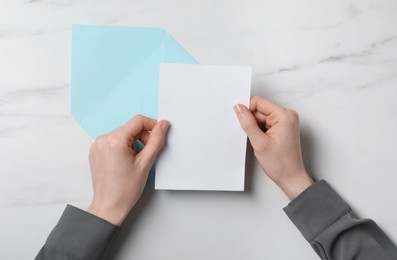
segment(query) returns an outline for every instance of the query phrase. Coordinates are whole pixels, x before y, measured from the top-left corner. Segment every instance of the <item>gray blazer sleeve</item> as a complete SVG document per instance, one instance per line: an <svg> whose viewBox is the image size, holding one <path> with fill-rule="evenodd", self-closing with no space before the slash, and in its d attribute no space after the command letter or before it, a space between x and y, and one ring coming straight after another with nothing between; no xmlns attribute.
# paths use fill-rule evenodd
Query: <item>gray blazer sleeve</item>
<svg viewBox="0 0 397 260"><path fill-rule="evenodd" d="M349 259L366 260L370 260L397 259L397 248L393 243L374 221L367 219L359 219L354 216L350 208L344 200L330 187L328 183L323 180L314 184L289 203L284 209L287 215L314 249L321 259L332 259L345 260Z"/></svg>
<svg viewBox="0 0 397 260"><path fill-rule="evenodd" d="M48 237L45 244L41 249L35 259L38 260L79 260L88 259L90 260L101 259L107 247L118 232L120 228L98 217L87 212L74 207L68 204L65 210L59 221Z"/></svg>

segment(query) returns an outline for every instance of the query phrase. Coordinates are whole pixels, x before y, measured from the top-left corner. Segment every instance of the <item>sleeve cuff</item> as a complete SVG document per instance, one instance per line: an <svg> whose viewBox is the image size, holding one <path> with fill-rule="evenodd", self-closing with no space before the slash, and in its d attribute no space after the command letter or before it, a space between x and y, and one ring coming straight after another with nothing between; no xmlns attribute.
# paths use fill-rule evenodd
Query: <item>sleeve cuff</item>
<svg viewBox="0 0 397 260"><path fill-rule="evenodd" d="M62 254L68 255L74 259L99 259L103 254L107 247L118 232L120 228L110 223L105 220L85 211L69 205L67 205L59 221L49 236L46 242L46 247L50 248Z"/></svg>
<svg viewBox="0 0 397 260"><path fill-rule="evenodd" d="M329 185L326 181L322 180L315 183L290 202L284 209L285 212L294 224L300 231L306 240L310 242L312 240L321 232L336 221L346 214L351 211L350 207L346 203Z"/></svg>

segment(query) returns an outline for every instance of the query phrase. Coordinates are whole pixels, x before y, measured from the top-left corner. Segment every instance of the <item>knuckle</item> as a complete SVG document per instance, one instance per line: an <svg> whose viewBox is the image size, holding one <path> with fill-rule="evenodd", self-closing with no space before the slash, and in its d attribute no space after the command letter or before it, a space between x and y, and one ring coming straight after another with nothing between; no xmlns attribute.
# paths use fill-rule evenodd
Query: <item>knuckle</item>
<svg viewBox="0 0 397 260"><path fill-rule="evenodd" d="M299 121L299 117L298 113L295 110L284 108L283 107L280 111L280 115L284 118L288 120L289 122L294 123Z"/></svg>
<svg viewBox="0 0 397 260"><path fill-rule="evenodd" d="M279 114L285 117L288 116L288 112L289 113L287 108L281 107L280 107L278 111Z"/></svg>
<svg viewBox="0 0 397 260"><path fill-rule="evenodd" d="M92 150L102 147L106 139L106 135L102 135L97 137L96 138L94 142L91 146L91 150Z"/></svg>
<svg viewBox="0 0 397 260"><path fill-rule="evenodd" d="M295 120L299 119L299 114L294 110L289 110L290 113L292 118L297 119Z"/></svg>
<svg viewBox="0 0 397 260"><path fill-rule="evenodd" d="M90 155L96 148L96 141L90 145L90 150L89 148L90 151Z"/></svg>
<svg viewBox="0 0 397 260"><path fill-rule="evenodd" d="M101 135L97 137L96 138L94 142L94 143L98 143L103 142L103 141L106 137L106 135Z"/></svg>
<svg viewBox="0 0 397 260"><path fill-rule="evenodd" d="M106 133L105 135L101 135L97 137L96 137L95 141L91 144L89 152L89 159L91 159L93 158L99 153L103 150L106 145L106 140L108 135Z"/></svg>
<svg viewBox="0 0 397 260"><path fill-rule="evenodd" d="M256 96L258 95L254 96L253 96L250 101L252 103L256 103L260 100L260 96Z"/></svg>
<svg viewBox="0 0 397 260"><path fill-rule="evenodd" d="M111 149L118 148L122 146L123 144L123 140L118 134L114 133L114 134L109 135L106 142L107 146Z"/></svg>
<svg viewBox="0 0 397 260"><path fill-rule="evenodd" d="M257 96L253 96L251 99L251 101L252 101L256 100L260 97L256 95Z"/></svg>
<svg viewBox="0 0 397 260"><path fill-rule="evenodd" d="M92 144L91 144L88 156L89 160L93 160L92 159L95 153L96 149L95 143L94 143Z"/></svg>
<svg viewBox="0 0 397 260"><path fill-rule="evenodd" d="M288 119L289 119L291 123L298 123L299 121L299 114L294 110L288 109L287 111L288 115Z"/></svg>
<svg viewBox="0 0 397 260"><path fill-rule="evenodd" d="M138 114L134 116L134 119L139 120L143 120L144 116L142 114Z"/></svg>

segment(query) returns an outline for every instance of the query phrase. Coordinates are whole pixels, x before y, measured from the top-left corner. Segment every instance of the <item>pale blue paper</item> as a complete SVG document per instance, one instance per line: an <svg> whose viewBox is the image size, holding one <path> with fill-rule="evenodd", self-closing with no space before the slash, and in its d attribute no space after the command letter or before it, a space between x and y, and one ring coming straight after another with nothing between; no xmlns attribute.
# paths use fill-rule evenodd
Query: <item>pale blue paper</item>
<svg viewBox="0 0 397 260"><path fill-rule="evenodd" d="M162 29L158 28L150 28L115 26L81 25L72 25L72 69L71 92L71 112L76 121L94 138L98 136L109 132L123 124L138 113L153 118L157 118L158 100L159 63L178 63L193 64L198 63L180 44Z"/></svg>

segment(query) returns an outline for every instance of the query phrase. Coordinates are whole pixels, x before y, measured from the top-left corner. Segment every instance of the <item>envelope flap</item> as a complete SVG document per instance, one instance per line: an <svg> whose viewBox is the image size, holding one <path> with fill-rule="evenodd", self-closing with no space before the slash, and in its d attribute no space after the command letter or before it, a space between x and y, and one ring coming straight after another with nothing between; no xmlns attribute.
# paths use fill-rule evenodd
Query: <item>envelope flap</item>
<svg viewBox="0 0 397 260"><path fill-rule="evenodd" d="M190 64L189 63L193 64L197 63L197 61L170 35L167 35L167 36L164 40L162 47L163 53L163 60L161 60L165 63L182 63L181 61L186 64Z"/></svg>
<svg viewBox="0 0 397 260"><path fill-rule="evenodd" d="M157 49L161 47L165 38L169 35L161 28L146 28L134 27L112 26L78 25L73 25L72 32L72 71L71 94L71 110L72 114L77 121L80 121L117 86L120 81L133 71L148 57Z"/></svg>

